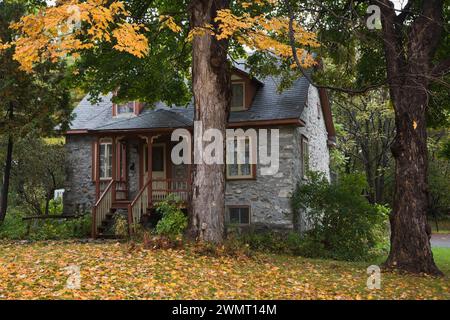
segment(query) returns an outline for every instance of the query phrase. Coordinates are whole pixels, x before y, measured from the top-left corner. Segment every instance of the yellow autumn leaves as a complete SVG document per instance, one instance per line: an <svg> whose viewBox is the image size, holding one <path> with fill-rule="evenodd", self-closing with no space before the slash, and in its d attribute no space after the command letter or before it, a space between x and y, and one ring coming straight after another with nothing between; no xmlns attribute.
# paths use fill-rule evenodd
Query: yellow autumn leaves
<svg viewBox="0 0 450 320"><path fill-rule="evenodd" d="M103 42L112 43L115 50L126 52L139 58L144 57L148 52L149 44L144 32L149 30L143 25L131 22L129 18L130 14L121 1L110 2L106 0L87 0L83 2L76 0L61 0L55 6L44 8L37 13L25 16L11 26L20 36L10 43L0 44L0 51L13 46L15 48L14 57L20 64L23 70L30 72L36 63L49 60L55 62L68 55L76 58L84 50L94 48ZM191 41L193 37L208 34L216 36L218 40L233 38L243 45L254 50L267 51L279 56L284 59L290 59L292 55L292 47L288 43L289 19L285 17L273 17L268 14L250 15L250 9L239 16L234 14L229 9L219 10L215 22L218 26L216 30L210 24L192 29L187 36L187 41ZM317 48L319 44L314 33L307 31L294 21L293 27L298 56L302 67L306 68L314 65L315 61L306 48ZM175 33L182 33L182 27L176 23L174 17L162 14L159 18L160 29L166 28ZM278 0L258 0L251 2L242 1L240 5L244 10L253 6L276 6Z"/></svg>
<svg viewBox="0 0 450 320"><path fill-rule="evenodd" d="M85 49L90 49L102 42L114 42L114 49L124 51L141 58L148 52L148 40L140 31L146 29L142 25L131 23L126 20L129 15L122 2L116 1L107 6L108 0L89 0L82 2L75 0L59 1L57 6L49 7L41 10L36 14L32 14L22 17L20 21L10 26L17 31L21 36L8 45L15 47L14 59L20 63L22 70L31 71L34 64L42 60L48 60L55 62L60 58L70 54L76 54Z"/></svg>
<svg viewBox="0 0 450 320"><path fill-rule="evenodd" d="M450 294L448 278L421 277L382 272L382 290L370 290L366 287L368 263L350 263L327 260L315 260L289 256L256 253L251 257L207 256L198 254L189 247L177 250L145 250L138 244L131 249L130 244L110 242L82 243L71 241L49 241L25 244L17 242L0 242L0 300L5 299L450 299ZM71 267L79 268L80 284L79 288L68 288L68 279L76 275L67 271Z"/></svg>
<svg viewBox="0 0 450 320"><path fill-rule="evenodd" d="M229 9L219 10L216 20L219 24L219 31L218 39L226 39L232 37L236 38L238 42L254 50L263 51L267 51L286 59L291 58L293 54L291 45L279 40L283 38L287 39L289 31L289 18L283 17L268 17L264 15L251 16L249 13L245 13L241 16L234 15ZM315 33L306 31L294 20L293 25L294 37L297 45L304 47L315 48L319 46ZM312 67L315 63L313 56L305 49L301 48L296 48L298 58L299 56L303 68Z"/></svg>

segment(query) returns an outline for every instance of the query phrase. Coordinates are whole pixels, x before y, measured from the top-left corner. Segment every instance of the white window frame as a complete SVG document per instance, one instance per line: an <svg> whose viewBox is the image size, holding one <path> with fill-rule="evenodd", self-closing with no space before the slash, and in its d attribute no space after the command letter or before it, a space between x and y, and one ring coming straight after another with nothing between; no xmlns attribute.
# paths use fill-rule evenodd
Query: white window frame
<svg viewBox="0 0 450 320"><path fill-rule="evenodd" d="M233 82L232 82L231 86L236 85L242 85L243 91L242 106L231 106L231 111L241 111L245 110L246 93L246 89L245 82L243 81L235 81Z"/></svg>
<svg viewBox="0 0 450 320"><path fill-rule="evenodd" d="M132 110L131 112L126 112L120 113L119 110L119 106L123 106L123 104L115 104L116 111L115 114L116 117L127 117L131 116L136 115L136 109L137 103L136 101L128 102L125 104L132 103L133 103Z"/></svg>
<svg viewBox="0 0 450 320"><path fill-rule="evenodd" d="M112 169L113 171L112 164L113 151L112 148L112 140L108 139L109 140L101 140L99 144L99 176L100 180L108 180L112 179ZM101 153L102 149L102 145L105 145L104 152L105 152L104 157L105 161L106 162L102 163L102 157ZM111 172L111 176L106 176L106 172ZM102 176L102 166L104 166L103 171L105 174L105 176ZM111 158L110 159L108 150L110 150L111 154Z"/></svg>
<svg viewBox="0 0 450 320"><path fill-rule="evenodd" d="M255 177L254 172L254 168L255 164L241 164L235 163L233 164L227 164L226 167L226 178L229 180L254 179ZM251 158L250 153L253 149L251 144L251 140L249 137L245 137L245 142L246 146L248 141L249 158L247 159L246 159L249 163ZM246 165L250 165L250 173L251 174L247 175L242 174L242 167ZM236 165L238 170L237 169L238 173L237 175L231 175L229 174L231 171L229 167ZM237 161L237 154L238 150L237 145L235 145L234 152L236 163ZM238 140L237 136L235 139L235 143L237 144L237 138Z"/></svg>

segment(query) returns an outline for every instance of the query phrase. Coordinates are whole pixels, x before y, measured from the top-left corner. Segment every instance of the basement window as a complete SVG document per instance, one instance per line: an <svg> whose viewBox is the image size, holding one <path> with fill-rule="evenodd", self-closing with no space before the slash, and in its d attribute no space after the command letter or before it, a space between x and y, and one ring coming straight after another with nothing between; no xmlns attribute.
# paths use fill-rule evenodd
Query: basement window
<svg viewBox="0 0 450 320"><path fill-rule="evenodd" d="M228 221L230 224L239 225L246 225L250 224L250 208L247 206L229 206L228 209Z"/></svg>

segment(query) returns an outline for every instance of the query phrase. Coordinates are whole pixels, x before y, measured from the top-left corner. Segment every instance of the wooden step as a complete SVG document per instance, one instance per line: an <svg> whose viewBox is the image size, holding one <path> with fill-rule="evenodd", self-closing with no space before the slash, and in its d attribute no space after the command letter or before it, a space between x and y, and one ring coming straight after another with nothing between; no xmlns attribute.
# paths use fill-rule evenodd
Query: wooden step
<svg viewBox="0 0 450 320"><path fill-rule="evenodd" d="M124 208L128 208L128 205L132 202L128 200L115 200L117 201L113 202L112 207L114 209Z"/></svg>

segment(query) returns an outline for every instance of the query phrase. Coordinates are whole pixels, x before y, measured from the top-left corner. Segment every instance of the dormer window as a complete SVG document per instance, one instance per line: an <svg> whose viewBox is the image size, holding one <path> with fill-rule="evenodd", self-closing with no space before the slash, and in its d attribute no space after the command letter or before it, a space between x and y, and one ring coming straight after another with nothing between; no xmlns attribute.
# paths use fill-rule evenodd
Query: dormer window
<svg viewBox="0 0 450 320"><path fill-rule="evenodd" d="M245 86L244 82L233 82L231 86L232 90L231 109L233 111L241 111L245 109Z"/></svg>
<svg viewBox="0 0 450 320"><path fill-rule="evenodd" d="M137 102L127 102L129 103L116 104L114 105L113 116L119 117L122 116L126 117L129 116L138 115L140 110L139 107L139 103Z"/></svg>
<svg viewBox="0 0 450 320"><path fill-rule="evenodd" d="M125 104L121 104L117 105L117 113L118 115L123 114L135 113L134 112L135 103L133 102L129 102Z"/></svg>

